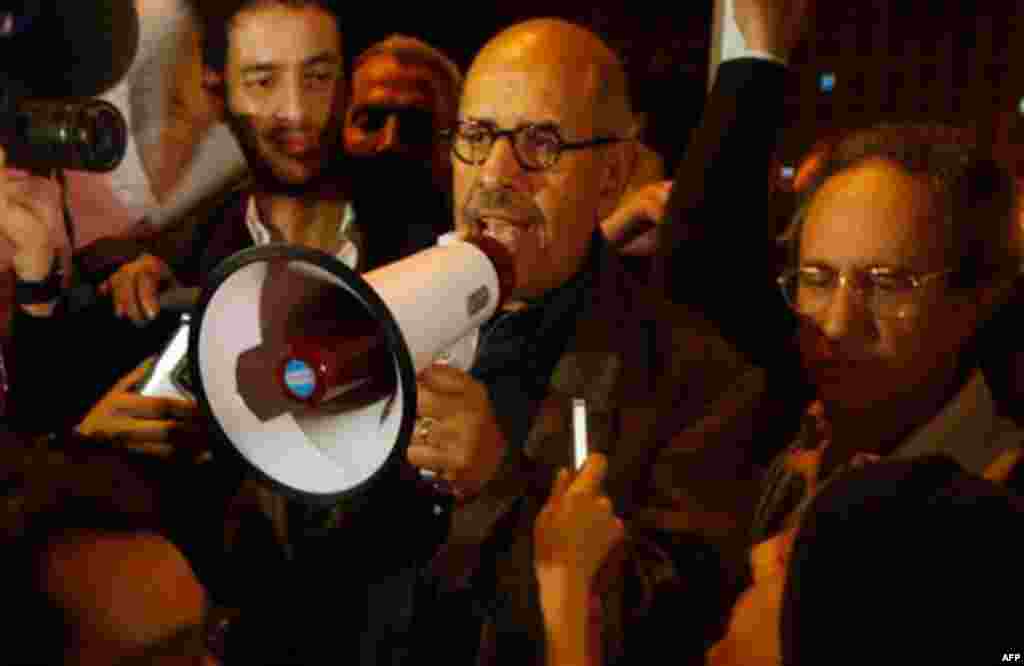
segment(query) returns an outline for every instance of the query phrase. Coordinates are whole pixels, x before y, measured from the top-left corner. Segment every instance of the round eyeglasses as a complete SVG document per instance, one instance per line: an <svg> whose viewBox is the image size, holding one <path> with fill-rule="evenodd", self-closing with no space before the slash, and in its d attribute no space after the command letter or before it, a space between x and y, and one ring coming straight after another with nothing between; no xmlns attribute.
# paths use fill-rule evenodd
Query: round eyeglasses
<svg viewBox="0 0 1024 666"><path fill-rule="evenodd" d="M904 319L916 315L921 309L923 288L939 278L951 274L953 270L919 273L876 268L850 274L844 274L828 268L815 266L806 266L786 271L777 280L787 304L798 314L813 316L825 311L832 303L837 289L845 285L858 297L863 305L878 319Z"/></svg>
<svg viewBox="0 0 1024 666"><path fill-rule="evenodd" d="M528 124L507 130L499 130L491 124L473 121L458 122L454 129L444 130L442 134L451 141L453 154L462 162L472 165L481 165L487 160L496 141L502 137L509 137L515 157L521 168L527 171L539 171L551 168L557 163L562 153L567 150L579 150L619 142L624 139L613 137L598 137L584 141L570 142L564 140L556 127L549 125Z"/></svg>

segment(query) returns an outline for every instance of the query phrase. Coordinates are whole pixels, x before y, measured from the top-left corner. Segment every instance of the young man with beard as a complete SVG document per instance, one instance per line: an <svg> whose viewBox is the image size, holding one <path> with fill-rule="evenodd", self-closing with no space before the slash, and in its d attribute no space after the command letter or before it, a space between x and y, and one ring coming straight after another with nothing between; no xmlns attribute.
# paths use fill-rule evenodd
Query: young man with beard
<svg viewBox="0 0 1024 666"><path fill-rule="evenodd" d="M729 530L735 485L720 462L731 455L711 442L675 438L720 409L742 410L737 397L752 391L759 379L698 312L673 306L630 280L599 226L617 206L627 183L633 116L621 62L599 38L581 27L558 20L537 19L504 30L483 46L467 73L452 139L455 227L467 236L489 236L506 247L514 258L515 280L501 311L482 327L480 344L470 372L438 365L421 372L417 388L418 420L406 458L446 482L457 501L445 543L421 574L413 597L412 658L425 655L436 635L446 635L445 660L481 664L538 664L546 661L541 605L533 563L533 521L548 496L555 470L573 464L573 397L586 400L590 451L601 453L608 463L601 476L615 510L630 526L630 537L619 551L591 608L602 628L601 663L611 663L641 645L670 610L660 604L664 591L682 576L703 590L690 596L696 607L723 603L719 566L703 537ZM775 24L783 13L771 3L750 3L749 22L774 39L751 44L752 49L788 51L800 30L785 31ZM716 619L707 606L674 645L681 658L702 653ZM723 480L708 497L663 481L715 473ZM747 57L726 67L734 78L783 67ZM666 514L684 517L686 525L669 535L657 529ZM561 598L576 593L555 580ZM718 89L714 96L732 96L735 90ZM673 470L655 463L671 459Z"/></svg>
<svg viewBox="0 0 1024 666"><path fill-rule="evenodd" d="M196 286L225 258L246 247L276 240L316 247L355 264L358 251L352 239L352 215L330 161L340 153L340 134L344 97L342 39L338 18L328 2L252 2L240 0L219 6L216 14L197 8L203 20L203 51L206 85L223 96L225 117L246 158L251 175L247 183L224 199L149 237L132 240L120 253L140 255L100 285L100 291L112 295L115 313L136 323L149 322L157 316L156 298L160 289L170 284ZM160 348L178 322L175 316L162 317L143 330L111 318L110 305L102 300L91 308L59 319L107 340L118 340L119 353L68 358L67 400L50 398L53 409L48 427L76 423L82 416L81 394L92 398ZM44 325L37 314L34 321L21 316L14 324L32 335L15 336L16 343L30 343L35 349L58 349L61 343L43 344L43 339L61 333L58 327ZM14 398L25 406L53 390L34 379L34 373L24 372L14 379ZM47 262L54 252L52 241L27 238L15 243L33 263ZM15 355L39 364L39 355L29 348Z"/></svg>
<svg viewBox="0 0 1024 666"><path fill-rule="evenodd" d="M160 287L170 283L197 285L224 258L255 243L283 242L316 247L355 263L352 213L333 162L340 152L340 133L344 99L342 37L337 15L327 2L303 2L233 2L215 12L199 9L204 20L203 50L206 85L223 97L225 120L241 147L249 169L248 181L218 205L155 236L145 254L118 270L100 289L112 293L117 314L140 324L158 315L157 295Z"/></svg>
<svg viewBox="0 0 1024 666"><path fill-rule="evenodd" d="M340 136L343 90L341 37L337 16L328 3L316 1L252 0L235 2L230 10L208 18L204 39L209 84L223 92L228 121L249 161L251 182L206 214L175 227L159 239L174 262L149 253L128 265L108 283L120 313L141 322L154 313L144 295L154 296L165 281L196 285L225 258L248 246L276 241L313 246L335 254L355 268L365 267L358 238L351 235L351 214L332 159L341 155ZM299 544L299 560L292 570L275 558L233 560L222 568L218 558L204 561L195 567L215 592L242 603L259 604L275 596L274 585L292 582L289 571L312 574L320 568L315 548L302 550L306 527L318 532L326 516L290 504L288 541ZM50 265L52 252L47 239L28 233L45 227L34 223L43 215L58 214L59 208L27 195L12 201L20 215L8 215L6 195L2 200L3 232L18 243L18 260L28 265ZM378 512L364 512L359 521L368 531L364 550L349 549L350 560L384 566L371 538L381 525L407 520L428 531L446 516L437 516L430 501L403 500L404 491L418 493L415 484L400 484L382 510L401 508L401 515L381 519ZM202 476L194 469L188 471L187 494L209 496L205 503L188 498L189 506L204 504L202 520L223 532L223 500L237 485L239 470L233 464L224 472L217 469ZM147 417L125 427L126 436L165 438L189 419L189 404L173 405L185 412L180 420L167 418L167 402L158 399L145 404L120 385L121 406L111 407L111 413L148 407ZM42 343L66 347L59 321L51 321L45 332L38 320L31 339L21 339L37 347L28 356L37 356ZM92 356L77 362L83 382L93 376L90 365L113 363L112 359ZM265 586L256 588L245 578L248 573L265 580L268 568L275 572ZM366 587L361 580L346 598L365 594ZM411 548L391 548L401 558L413 555ZM273 624L282 623L276 610L270 614ZM257 548L259 558L267 552L265 541ZM357 530L349 519L346 535ZM297 629L283 636L302 635ZM274 503L282 499L271 493ZM217 543L204 543L215 550Z"/></svg>

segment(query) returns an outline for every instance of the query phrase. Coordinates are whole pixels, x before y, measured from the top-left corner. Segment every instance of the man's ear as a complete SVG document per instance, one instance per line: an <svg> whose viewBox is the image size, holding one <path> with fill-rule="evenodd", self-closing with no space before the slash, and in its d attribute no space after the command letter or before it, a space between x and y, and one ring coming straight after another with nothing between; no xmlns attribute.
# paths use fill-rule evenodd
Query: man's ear
<svg viewBox="0 0 1024 666"><path fill-rule="evenodd" d="M635 162L637 146L635 140L627 140L605 147L607 153L601 165L600 198L599 219L604 220L618 208L630 179L632 166Z"/></svg>

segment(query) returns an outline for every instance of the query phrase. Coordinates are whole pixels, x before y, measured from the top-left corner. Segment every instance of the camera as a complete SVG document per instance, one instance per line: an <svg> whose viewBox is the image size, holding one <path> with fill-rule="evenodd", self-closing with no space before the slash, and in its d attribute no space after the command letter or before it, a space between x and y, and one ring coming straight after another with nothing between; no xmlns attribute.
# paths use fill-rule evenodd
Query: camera
<svg viewBox="0 0 1024 666"><path fill-rule="evenodd" d="M8 163L19 168L47 172L59 169L104 172L116 169L125 155L128 134L126 120L115 106L96 98L123 77L135 56L139 34L138 19L133 0L7 0L0 9L0 143L6 151Z"/></svg>
<svg viewBox="0 0 1024 666"><path fill-rule="evenodd" d="M19 93L17 84L0 75L0 145L4 146L9 164L24 169L47 171L58 169L105 172L115 169L124 158L127 142L127 124L119 110L109 103L99 99L42 99L26 97Z"/></svg>

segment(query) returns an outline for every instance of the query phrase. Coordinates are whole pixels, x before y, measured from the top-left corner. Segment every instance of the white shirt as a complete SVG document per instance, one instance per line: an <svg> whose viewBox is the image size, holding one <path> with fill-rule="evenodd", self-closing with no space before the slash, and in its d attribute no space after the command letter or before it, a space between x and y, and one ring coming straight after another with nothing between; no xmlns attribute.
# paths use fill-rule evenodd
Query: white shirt
<svg viewBox="0 0 1024 666"><path fill-rule="evenodd" d="M145 216L156 227L173 219L236 177L245 167L244 155L227 126L221 123L213 126L197 145L192 159L173 191L163 204L157 201L141 159L139 146L157 144L164 128L170 89L169 77L174 71L184 32L191 29L190 11L185 0L135 0L139 17L140 37L135 59L125 76L100 97L119 108L130 128L124 160L116 169L102 176L107 180L115 198L131 211L131 224ZM103 228L97 235L119 234L121 228Z"/></svg>
<svg viewBox="0 0 1024 666"><path fill-rule="evenodd" d="M350 269L355 270L358 265L359 257L359 250L356 244L352 239L353 226L355 222L355 214L350 202L346 204L338 227L337 238L342 243L335 256ZM246 223L255 245L266 245L272 242L271 233L261 219L255 197L249 196L246 214Z"/></svg>

